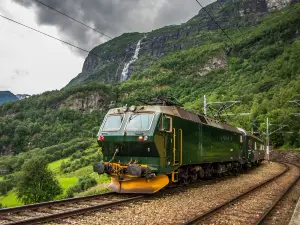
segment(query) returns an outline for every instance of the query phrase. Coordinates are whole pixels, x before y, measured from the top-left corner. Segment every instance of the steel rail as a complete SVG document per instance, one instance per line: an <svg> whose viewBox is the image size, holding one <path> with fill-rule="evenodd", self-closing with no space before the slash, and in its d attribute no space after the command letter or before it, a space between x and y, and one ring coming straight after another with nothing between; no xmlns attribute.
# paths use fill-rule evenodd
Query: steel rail
<svg viewBox="0 0 300 225"><path fill-rule="evenodd" d="M60 205L75 202L83 201L91 199L96 199L100 197L106 197L112 195L116 195L116 193L110 192L109 193L93 195L81 197L71 198L53 201L39 203L35 204L31 204L22 206L7 208L0 209L0 215L4 213L13 213L27 210L34 209L42 207L58 205Z"/></svg>
<svg viewBox="0 0 300 225"><path fill-rule="evenodd" d="M300 177L299 178L299 174L289 185L286 189L282 191L281 195L279 195L273 203L264 213L256 223L256 225L262 224L270 213L275 207L279 202L281 200L289 193L296 184ZM299 168L300 170L300 166L296 164L292 163L289 163L287 164L291 164Z"/></svg>
<svg viewBox="0 0 300 225"><path fill-rule="evenodd" d="M239 200L250 193L268 184L282 176L288 171L291 169L285 164L284 164L286 167L284 171L267 180L262 183L258 184L253 187L249 188L248 190L229 200L220 205L205 212L200 214L189 220L183 223L183 225L187 225L194 224L198 222L206 217L209 217L216 213L218 211L222 209Z"/></svg>
<svg viewBox="0 0 300 225"><path fill-rule="evenodd" d="M56 213L40 217L36 217L24 220L10 222L8 223L3 224L5 225L28 225L45 222L51 221L68 217L76 215L85 214L83 213L91 212L117 205L118 205L129 202L139 200L145 197L146 196L137 196L130 198L116 201L112 202L99 204L94 206L86 207L79 209L71 210L58 213Z"/></svg>

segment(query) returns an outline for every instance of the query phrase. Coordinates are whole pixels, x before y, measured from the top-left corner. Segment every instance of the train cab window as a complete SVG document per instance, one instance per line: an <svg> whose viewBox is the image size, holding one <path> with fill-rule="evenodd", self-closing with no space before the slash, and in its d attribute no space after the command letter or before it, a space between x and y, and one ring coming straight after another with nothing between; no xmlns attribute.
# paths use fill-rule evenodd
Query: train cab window
<svg viewBox="0 0 300 225"><path fill-rule="evenodd" d="M133 113L130 117L128 121L126 126L126 130L142 131L149 130L152 124L153 118L154 118L154 114L152 113Z"/></svg>
<svg viewBox="0 0 300 225"><path fill-rule="evenodd" d="M160 129L161 131L172 132L172 118L168 116L164 115L163 115L161 119L160 125Z"/></svg>
<svg viewBox="0 0 300 225"><path fill-rule="evenodd" d="M123 114L122 114L118 115L111 115L107 116L102 127L102 131L116 131L120 130L123 120L124 116Z"/></svg>

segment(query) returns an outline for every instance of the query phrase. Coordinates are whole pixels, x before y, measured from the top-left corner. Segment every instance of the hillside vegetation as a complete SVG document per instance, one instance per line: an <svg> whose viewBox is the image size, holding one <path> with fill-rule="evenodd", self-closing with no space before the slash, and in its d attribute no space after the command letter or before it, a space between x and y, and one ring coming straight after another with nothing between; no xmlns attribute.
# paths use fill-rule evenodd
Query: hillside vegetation
<svg viewBox="0 0 300 225"><path fill-rule="evenodd" d="M35 148L40 148L69 141L74 138L81 137L95 137L100 123L111 100L117 100L117 105L138 103L134 99L162 94L170 95L178 99L187 109L201 112L203 95L207 96L209 101L240 100L241 104L233 108L232 112L251 112L252 116L231 118L229 122L244 127L249 130L257 126L264 131L263 123L268 115L272 123L290 125L289 135L277 134L272 136L272 144L276 146L299 147L299 118L292 116L298 109L288 101L295 99L300 99L299 65L300 39L300 3L289 6L283 10L270 13L260 19L258 25L239 28L228 28L227 32L235 43L233 45L220 30L203 30L188 35L186 41L204 39L202 45L198 44L185 50L174 49L171 53L154 61L144 70L134 72L129 80L120 84L103 84L95 82L84 82L76 86L58 91L47 92L21 101L5 104L0 107L0 145L4 147L0 151L12 152L17 153ZM103 97L103 101L89 111L80 106L67 105L79 99L78 105L95 92ZM171 26L151 32L151 35L172 32L175 28ZM129 35L123 35L116 39L118 46L124 42L128 42ZM136 61L137 67L141 62L142 58ZM135 42L139 38L134 32ZM193 19L186 24L193 23ZM109 45L113 45L113 39Z"/></svg>
<svg viewBox="0 0 300 225"><path fill-rule="evenodd" d="M279 12L271 13L262 18L259 25L242 29L245 39L236 31L230 32L231 36L236 44L216 43L212 40L208 43L199 47L175 52L161 59L144 72L138 72L132 75L131 79L119 85L120 100L124 103L132 102L139 97L146 97L152 95L166 94L177 98L188 109L201 112L203 103L203 95L207 96L209 101L238 100L242 103L232 109L232 113L245 112L252 112L251 116L245 117L235 117L229 120L233 124L244 127L249 130L258 126L261 131L265 131L264 122L267 116L273 124L286 124L290 126L286 131L294 133L287 135L278 133L271 136L272 143L276 148L284 145L288 148L295 148L300 146L299 132L300 128L300 119L292 115L299 110L288 101L295 99L300 99L300 67L299 63L300 57L300 16L300 3ZM222 36L221 32L216 32L212 36ZM228 47L232 48L228 54Z"/></svg>

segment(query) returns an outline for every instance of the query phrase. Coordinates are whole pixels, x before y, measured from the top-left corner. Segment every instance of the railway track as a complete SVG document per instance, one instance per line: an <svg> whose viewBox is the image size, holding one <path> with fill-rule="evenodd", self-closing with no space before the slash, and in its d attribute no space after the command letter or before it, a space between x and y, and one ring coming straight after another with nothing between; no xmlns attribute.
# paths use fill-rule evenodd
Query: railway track
<svg viewBox="0 0 300 225"><path fill-rule="evenodd" d="M289 164L285 163L286 168L283 172L268 180L251 188L235 197L209 210L198 215L184 223L185 225L196 224L255 224L257 225L262 223L276 205L292 188L295 185L299 178L300 169L298 165Z"/></svg>
<svg viewBox="0 0 300 225"><path fill-rule="evenodd" d="M23 224L34 224L56 220L78 215L94 211L98 211L102 209L122 204L123 203L136 201L146 197L147 196L139 195L140 196L135 195L111 193L74 198L28 205L17 207L0 209L0 225ZM162 192L157 193L154 195L147 195L149 200L152 197L158 197L162 195L170 195L175 194L179 192L188 188L198 187L200 185L205 185L214 183L226 179L225 177L219 178L199 181L192 184L188 186L177 186L177 187L168 189Z"/></svg>
<svg viewBox="0 0 300 225"><path fill-rule="evenodd" d="M123 195L112 193L106 193L108 194L103 194L83 197L67 199L56 201L42 203L10 208L0 210L0 224L10 225L14 224L15 225L35 224L64 218L85 213L103 209L111 207L125 203L132 202L143 199L146 196L140 195Z"/></svg>

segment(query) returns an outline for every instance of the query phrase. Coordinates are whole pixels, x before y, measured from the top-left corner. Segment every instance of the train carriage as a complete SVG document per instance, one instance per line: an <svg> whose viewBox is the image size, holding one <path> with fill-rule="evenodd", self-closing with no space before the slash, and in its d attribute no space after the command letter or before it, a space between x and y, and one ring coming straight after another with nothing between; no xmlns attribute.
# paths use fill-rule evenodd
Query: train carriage
<svg viewBox="0 0 300 225"><path fill-rule="evenodd" d="M111 176L110 189L116 192L127 193L153 193L170 184L187 183L204 177L240 171L243 167L247 167L260 162L264 159L263 141L243 130L207 117L189 112L179 107L158 105L140 106L122 107L109 110L100 128L98 135L98 143L102 148L104 162L95 163L94 170L100 174L106 173Z"/></svg>

